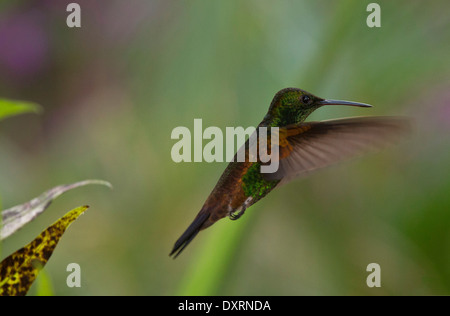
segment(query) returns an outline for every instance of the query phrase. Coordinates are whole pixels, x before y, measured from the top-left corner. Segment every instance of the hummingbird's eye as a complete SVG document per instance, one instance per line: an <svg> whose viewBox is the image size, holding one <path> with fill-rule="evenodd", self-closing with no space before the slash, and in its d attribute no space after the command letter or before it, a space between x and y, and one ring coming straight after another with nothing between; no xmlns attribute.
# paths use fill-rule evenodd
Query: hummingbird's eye
<svg viewBox="0 0 450 316"><path fill-rule="evenodd" d="M305 104L307 105L311 103L312 99L307 95L303 95L301 98L301 101Z"/></svg>

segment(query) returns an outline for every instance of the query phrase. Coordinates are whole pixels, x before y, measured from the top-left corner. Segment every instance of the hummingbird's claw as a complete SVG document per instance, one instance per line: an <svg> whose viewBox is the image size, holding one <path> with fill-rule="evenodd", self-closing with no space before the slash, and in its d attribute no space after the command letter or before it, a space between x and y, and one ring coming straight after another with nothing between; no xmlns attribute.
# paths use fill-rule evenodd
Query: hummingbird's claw
<svg viewBox="0 0 450 316"><path fill-rule="evenodd" d="M244 214L246 209L244 205L241 210L242 211L235 212L231 212L229 216L231 220L235 221L236 220L237 220Z"/></svg>

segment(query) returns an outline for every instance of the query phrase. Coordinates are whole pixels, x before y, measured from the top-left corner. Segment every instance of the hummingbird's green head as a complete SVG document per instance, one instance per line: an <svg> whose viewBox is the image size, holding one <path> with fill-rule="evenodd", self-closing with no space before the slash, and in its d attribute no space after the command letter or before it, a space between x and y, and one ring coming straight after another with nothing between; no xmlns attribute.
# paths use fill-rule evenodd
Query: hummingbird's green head
<svg viewBox="0 0 450 316"><path fill-rule="evenodd" d="M370 105L362 103L338 100L329 100L318 97L306 91L296 88L285 88L276 94L273 99L268 112L263 121L264 125L276 126L280 127L303 122L313 111L325 105L344 105L364 107L371 107Z"/></svg>

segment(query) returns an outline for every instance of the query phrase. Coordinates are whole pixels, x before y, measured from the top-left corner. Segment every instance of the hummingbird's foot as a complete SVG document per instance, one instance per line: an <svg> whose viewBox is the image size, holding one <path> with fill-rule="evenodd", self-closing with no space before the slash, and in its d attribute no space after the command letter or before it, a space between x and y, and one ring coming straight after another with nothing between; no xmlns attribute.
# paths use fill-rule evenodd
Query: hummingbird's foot
<svg viewBox="0 0 450 316"><path fill-rule="evenodd" d="M235 212L231 212L229 216L232 221L237 220L244 214L246 209L244 205L241 210L242 211Z"/></svg>

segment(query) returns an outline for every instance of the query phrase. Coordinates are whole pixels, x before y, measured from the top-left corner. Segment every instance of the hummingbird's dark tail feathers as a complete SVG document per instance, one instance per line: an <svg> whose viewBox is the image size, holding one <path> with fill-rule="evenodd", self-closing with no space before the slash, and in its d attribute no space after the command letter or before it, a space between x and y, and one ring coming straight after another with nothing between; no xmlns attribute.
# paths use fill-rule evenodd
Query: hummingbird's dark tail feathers
<svg viewBox="0 0 450 316"><path fill-rule="evenodd" d="M180 255L180 254L187 246L196 236L201 229L205 221L209 218L210 214L208 213L201 212L194 220L188 228L176 242L172 251L169 256L174 255L174 259Z"/></svg>

